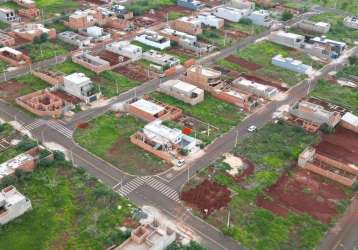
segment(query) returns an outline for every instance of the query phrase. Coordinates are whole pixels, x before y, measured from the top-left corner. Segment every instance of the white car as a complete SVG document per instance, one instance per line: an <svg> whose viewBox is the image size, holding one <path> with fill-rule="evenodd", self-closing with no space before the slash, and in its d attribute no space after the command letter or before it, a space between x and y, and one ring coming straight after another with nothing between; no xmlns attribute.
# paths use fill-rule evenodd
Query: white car
<svg viewBox="0 0 358 250"><path fill-rule="evenodd" d="M257 129L257 127L253 125L249 127L248 130L250 132L255 132Z"/></svg>

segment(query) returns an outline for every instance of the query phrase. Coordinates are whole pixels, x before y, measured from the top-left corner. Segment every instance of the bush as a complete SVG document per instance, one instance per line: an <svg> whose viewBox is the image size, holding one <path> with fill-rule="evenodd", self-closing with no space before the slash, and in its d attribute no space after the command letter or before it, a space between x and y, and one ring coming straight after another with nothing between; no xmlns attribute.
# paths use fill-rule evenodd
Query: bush
<svg viewBox="0 0 358 250"><path fill-rule="evenodd" d="M325 123L320 126L320 130L325 134L330 134L334 132L334 128L330 126L326 123Z"/></svg>
<svg viewBox="0 0 358 250"><path fill-rule="evenodd" d="M36 142L32 140L29 137L25 136L24 136L21 141L17 146L17 150L18 149L22 151L26 151L36 146L37 144Z"/></svg>
<svg viewBox="0 0 358 250"><path fill-rule="evenodd" d="M353 183L352 188L354 192L358 192L358 180Z"/></svg>
<svg viewBox="0 0 358 250"><path fill-rule="evenodd" d="M251 25L252 24L252 20L248 18L241 18L239 22L241 24L247 25Z"/></svg>
<svg viewBox="0 0 358 250"><path fill-rule="evenodd" d="M356 56L351 56L350 58L349 56L349 61L350 65L358 65L358 57Z"/></svg>
<svg viewBox="0 0 358 250"><path fill-rule="evenodd" d="M287 21L293 18L293 14L290 12L287 11L283 12L283 13L281 17L282 22L283 21Z"/></svg>
<svg viewBox="0 0 358 250"><path fill-rule="evenodd" d="M59 151L55 150L57 151L53 151L54 159L54 160L59 161L65 161L65 156L63 152Z"/></svg>
<svg viewBox="0 0 358 250"><path fill-rule="evenodd" d="M41 168L47 168L51 166L53 162L52 160L46 159L41 159L40 161L39 159L38 166Z"/></svg>
<svg viewBox="0 0 358 250"><path fill-rule="evenodd" d="M25 171L21 169L16 169L15 172L16 179L21 182L24 181L29 180L31 177L32 173L27 171Z"/></svg>

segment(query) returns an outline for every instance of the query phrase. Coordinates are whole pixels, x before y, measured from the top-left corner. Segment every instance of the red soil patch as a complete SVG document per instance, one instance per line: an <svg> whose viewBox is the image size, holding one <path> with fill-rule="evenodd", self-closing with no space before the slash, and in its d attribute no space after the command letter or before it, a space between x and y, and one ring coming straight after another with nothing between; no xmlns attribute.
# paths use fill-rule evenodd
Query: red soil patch
<svg viewBox="0 0 358 250"><path fill-rule="evenodd" d="M298 169L290 176L286 173L279 179L277 183L273 185L266 190L266 195L258 197L256 202L260 206L282 216L286 216L290 210L301 213L307 213L323 223L329 223L337 214L337 210L336 201L350 198L345 193L341 185L331 182L322 182L322 177L304 170Z"/></svg>
<svg viewBox="0 0 358 250"><path fill-rule="evenodd" d="M89 127L89 124L86 122L82 123L80 123L75 126L80 129L85 129Z"/></svg>
<svg viewBox="0 0 358 250"><path fill-rule="evenodd" d="M115 68L114 71L115 71L126 76L131 79L141 82L145 82L151 79L151 71L148 77L148 72L144 68L137 64L128 64L128 65Z"/></svg>
<svg viewBox="0 0 358 250"><path fill-rule="evenodd" d="M246 38L246 37L250 35L248 33L237 30L232 30L228 29L226 30L221 32L222 35L225 35L225 33L229 36L236 39Z"/></svg>
<svg viewBox="0 0 358 250"><path fill-rule="evenodd" d="M130 217L126 217L123 222L122 225L123 226L131 228L136 228L140 225L139 224L137 221Z"/></svg>
<svg viewBox="0 0 358 250"><path fill-rule="evenodd" d="M254 63L252 63L246 60L236 56L232 55L229 56L224 59L230 62L237 64L249 70L253 70L254 71L259 69L263 67L262 66Z"/></svg>
<svg viewBox="0 0 358 250"><path fill-rule="evenodd" d="M224 186L206 179L201 184L194 188L185 192L181 192L181 199L190 205L197 208L201 211L204 216L210 215L214 210L222 208L227 206L231 199L230 196L230 191Z"/></svg>
<svg viewBox="0 0 358 250"><path fill-rule="evenodd" d="M253 174L255 170L255 165L253 163L246 159L241 158L244 163L246 168L245 169L241 174L235 177L235 181L238 182L240 182L246 179L246 177L247 177Z"/></svg>
<svg viewBox="0 0 358 250"><path fill-rule="evenodd" d="M275 87L282 91L285 91L289 88L281 86L282 83L280 82L265 76L256 76L248 74L243 73L242 76L247 79L253 81L267 85Z"/></svg>
<svg viewBox="0 0 358 250"><path fill-rule="evenodd" d="M81 102L81 100L77 97L70 95L65 92L61 90L57 90L57 91L52 92L53 94L66 101L67 102L74 104L77 104Z"/></svg>
<svg viewBox="0 0 358 250"><path fill-rule="evenodd" d="M22 84L18 82L14 81L7 81L9 82L1 83L0 86L0 97L5 99L9 101L11 101L15 99L20 96L21 91L25 86Z"/></svg>
<svg viewBox="0 0 358 250"><path fill-rule="evenodd" d="M329 134L323 135L321 142L315 147L318 153L334 159L348 164L358 164L358 134L352 131L340 126L338 126L333 134Z"/></svg>
<svg viewBox="0 0 358 250"><path fill-rule="evenodd" d="M119 56L114 53L104 50L97 54L97 56L98 56L102 59L108 61L110 64L110 66L116 65L120 63L119 60ZM130 58L125 58L125 59L124 61L130 60L128 59Z"/></svg>

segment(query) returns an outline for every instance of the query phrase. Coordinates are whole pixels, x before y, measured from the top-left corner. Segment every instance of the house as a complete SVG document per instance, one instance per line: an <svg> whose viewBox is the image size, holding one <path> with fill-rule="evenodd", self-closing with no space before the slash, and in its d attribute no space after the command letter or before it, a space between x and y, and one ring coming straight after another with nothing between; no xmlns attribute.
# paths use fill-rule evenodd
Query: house
<svg viewBox="0 0 358 250"><path fill-rule="evenodd" d="M91 42L91 37L84 36L76 33L72 31L66 31L59 33L57 37L62 41L66 42L67 43L78 47L81 48L90 46Z"/></svg>
<svg viewBox="0 0 358 250"><path fill-rule="evenodd" d="M196 18L196 17L191 16L189 17L185 16L175 20L172 25L171 25L173 29L190 34L191 35L197 35L202 34L203 31L201 27L201 21Z"/></svg>
<svg viewBox="0 0 358 250"><path fill-rule="evenodd" d="M115 5L112 5L111 9L116 15L118 17L122 19L129 19L133 18L133 12L128 11L128 10L125 6L117 4L113 4Z"/></svg>
<svg viewBox="0 0 358 250"><path fill-rule="evenodd" d="M133 60L139 60L142 56L142 48L139 46L132 44L131 44L127 41L119 41L121 42L117 42L111 43L106 45L106 50L119 55L129 58Z"/></svg>
<svg viewBox="0 0 358 250"><path fill-rule="evenodd" d="M303 30L310 32L312 32L324 34L328 32L329 32L331 26L330 23L322 22L315 22L307 20L301 20L297 25L297 27Z"/></svg>
<svg viewBox="0 0 358 250"><path fill-rule="evenodd" d="M303 51L308 54L312 56L316 57L322 60L329 61L333 59L335 59L339 57L339 54L333 50L331 46L327 44L311 43L305 43L305 45Z"/></svg>
<svg viewBox="0 0 358 250"><path fill-rule="evenodd" d="M186 49L190 50L199 55L205 54L210 52L214 50L215 46L205 43L197 41L197 37L183 32L168 28L165 28L160 31L161 34L167 37L172 41L174 41L178 43L178 45L185 49Z"/></svg>
<svg viewBox="0 0 358 250"><path fill-rule="evenodd" d="M258 11L253 11L248 17L252 22L254 24L260 26L269 27L273 24L273 20L271 19L269 11L265 10L256 10Z"/></svg>
<svg viewBox="0 0 358 250"><path fill-rule="evenodd" d="M269 40L272 42L288 47L298 49L298 48L302 48L304 47L305 37L301 35L292 33L285 32L281 30L272 32L271 33L269 36Z"/></svg>
<svg viewBox="0 0 358 250"><path fill-rule="evenodd" d="M315 37L310 39L309 41L310 43L314 43L326 46L330 46L332 51L333 51L339 56L341 55L346 48L347 47L346 43L328 39L324 36L320 36L322 37Z"/></svg>
<svg viewBox="0 0 358 250"><path fill-rule="evenodd" d="M32 209L31 201L28 199L22 194L13 186L8 186L1 191L0 196L0 225L4 225L18 217L22 215L29 210Z"/></svg>
<svg viewBox="0 0 358 250"><path fill-rule="evenodd" d="M143 53L143 59L147 60L161 66L166 67L171 67L180 64L180 60L174 56L168 54L162 53L158 51L154 50L150 50L148 51Z"/></svg>
<svg viewBox="0 0 358 250"><path fill-rule="evenodd" d="M291 108L290 109L290 113L295 116L307 121L315 123L319 125L326 124L330 126L330 127L334 127L340 122L341 118L341 116L339 112L326 110L323 106L303 100L304 101L300 101L297 105L295 105Z"/></svg>
<svg viewBox="0 0 358 250"><path fill-rule="evenodd" d="M99 74L104 71L109 70L110 70L110 63L107 61L103 59L98 56L92 55L88 52L84 51L80 51L72 54L72 61L96 73L97 74Z"/></svg>
<svg viewBox="0 0 358 250"><path fill-rule="evenodd" d="M345 26L346 26L353 29L358 29L358 15L356 16L349 16L345 17L344 22L343 22Z"/></svg>
<svg viewBox="0 0 358 250"><path fill-rule="evenodd" d="M168 80L167 82L161 83L159 87L160 91L177 99L189 104L194 105L198 104L204 100L204 90L201 89L191 84L184 82L180 80Z"/></svg>
<svg viewBox="0 0 358 250"><path fill-rule="evenodd" d="M40 117L46 117L59 118L63 113L65 109L66 105L65 101L61 98L55 95L47 90L39 90L16 98L16 103L23 108Z"/></svg>
<svg viewBox="0 0 358 250"><path fill-rule="evenodd" d="M136 36L134 40L140 42L144 44L158 49L163 50L170 47L171 45L170 41L169 39L158 34L157 32L148 30L149 31L145 31L144 33L137 36Z"/></svg>
<svg viewBox="0 0 358 250"><path fill-rule="evenodd" d="M55 39L56 37L56 30L52 28L47 28L42 24L29 23L22 25L22 27L14 29L13 31L15 35L21 38L31 42L36 38L40 37L43 34L47 34L49 40L50 39Z"/></svg>
<svg viewBox="0 0 358 250"><path fill-rule="evenodd" d="M204 67L200 65L192 65L187 71L184 77L184 81L191 83L199 87L200 88L205 90L210 91L213 86L215 86L221 82L221 78L222 74L221 72L210 68Z"/></svg>
<svg viewBox="0 0 358 250"><path fill-rule="evenodd" d="M0 21L8 23L16 22L20 20L20 18L16 16L15 10L8 8L0 8Z"/></svg>
<svg viewBox="0 0 358 250"><path fill-rule="evenodd" d="M15 45L15 39L7 34L2 32L0 32L0 45L4 46L5 47L10 47L14 45Z"/></svg>
<svg viewBox="0 0 358 250"><path fill-rule="evenodd" d="M28 18L32 19L38 17L40 14L40 10L37 8L22 8L24 9L19 9L18 12L19 16L27 17Z"/></svg>
<svg viewBox="0 0 358 250"><path fill-rule="evenodd" d="M80 29L80 34L82 34L91 38L95 42L103 42L110 41L111 39L111 34L107 32L105 32L103 28L96 26L91 26L84 29Z"/></svg>
<svg viewBox="0 0 358 250"><path fill-rule="evenodd" d="M10 47L2 47L4 48L0 48L0 60L5 61L5 62L10 64L13 66L19 66L27 64L31 64L31 58L24 54L20 51L14 49Z"/></svg>
<svg viewBox="0 0 358 250"><path fill-rule="evenodd" d="M131 232L131 236L119 246L112 250L132 250L136 249L141 250L165 250L171 243L175 241L176 233L172 229L168 228L161 228L152 226L152 224L142 225L135 229Z"/></svg>
<svg viewBox="0 0 358 250"><path fill-rule="evenodd" d="M265 85L255 82L248 80L242 77L239 77L233 81L233 85L242 90L245 91L255 94L257 96L262 97L268 99L272 99L279 92L277 88L271 86Z"/></svg>
<svg viewBox="0 0 358 250"><path fill-rule="evenodd" d="M31 154L30 154L26 152L21 154L20 154L9 160L0 164L0 181L5 177L9 176L14 175L17 169L29 171L33 170L35 166L35 157Z"/></svg>
<svg viewBox="0 0 358 250"><path fill-rule="evenodd" d="M344 114L341 119L341 125L346 128L355 132L356 133L358 133L358 116L355 115L349 112L348 112Z"/></svg>
<svg viewBox="0 0 358 250"><path fill-rule="evenodd" d="M248 9L241 9L230 7L224 6L220 6L216 8L211 12L214 14L214 15L220 18L227 20L231 22L239 22L242 17L245 17L249 15L250 14L250 10Z"/></svg>
<svg viewBox="0 0 358 250"><path fill-rule="evenodd" d="M12 0L12 1L21 6L27 8L35 8L36 6L36 2L33 0Z"/></svg>
<svg viewBox="0 0 358 250"><path fill-rule="evenodd" d="M312 66L304 64L303 63L302 61L293 59L293 58L288 57L284 58L283 56L279 54L272 58L272 64L279 67L293 71L297 73L309 75L313 72L313 70Z"/></svg>
<svg viewBox="0 0 358 250"><path fill-rule="evenodd" d="M177 0L177 5L179 6L193 10L197 10L201 9L205 7L205 6L206 5L201 2L197 0Z"/></svg>
<svg viewBox="0 0 358 250"><path fill-rule="evenodd" d="M168 105L155 100L140 98L142 99L135 99L130 101L127 108L128 112L141 119L149 122L153 121L157 119L166 120L174 120L178 118L182 115L182 111L174 106Z"/></svg>
<svg viewBox="0 0 358 250"><path fill-rule="evenodd" d="M105 17L102 12L96 9L87 9L85 10L77 10L72 14L69 17L69 21L64 23L68 26L68 27L74 30L77 30L82 29L96 25L101 25L105 24Z"/></svg>
<svg viewBox="0 0 358 250"><path fill-rule="evenodd" d="M252 11L255 9L255 1L243 0L230 0L229 3L229 5L235 8L240 9L246 9Z"/></svg>
<svg viewBox="0 0 358 250"><path fill-rule="evenodd" d="M210 13L206 12L201 12L197 17L197 18L201 23L202 25L210 27L217 29L220 29L224 27L224 19L216 17L216 16Z"/></svg>
<svg viewBox="0 0 358 250"><path fill-rule="evenodd" d="M69 94L79 98L80 99L86 103L90 103L97 100L99 98L100 94L98 94L94 93L93 85L91 79L86 76L82 73L74 73L64 77L64 85L63 90Z"/></svg>

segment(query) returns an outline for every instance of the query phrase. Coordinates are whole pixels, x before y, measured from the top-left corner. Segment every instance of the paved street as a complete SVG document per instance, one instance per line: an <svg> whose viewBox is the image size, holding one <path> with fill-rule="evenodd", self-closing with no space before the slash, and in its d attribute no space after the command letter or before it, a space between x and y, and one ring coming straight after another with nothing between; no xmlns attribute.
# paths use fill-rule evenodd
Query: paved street
<svg viewBox="0 0 358 250"><path fill-rule="evenodd" d="M205 154L187 167L177 172L172 171L169 177L167 172L156 176L133 176L123 172L109 163L95 156L79 146L72 140L72 135L77 123L86 122L107 111L114 103L126 101L134 96L139 96L154 91L163 79L156 79L145 83L135 89L129 91L112 100L105 106L78 113L70 122L36 119L0 100L0 117L6 120L15 120L23 125L23 129L30 131L35 139L46 142L55 142L68 151L68 157L77 166L83 167L91 174L120 194L127 197L134 203L139 206L147 204L151 204L160 209L170 218L180 224L185 224L188 229L200 237L210 249L242 249L236 242L225 236L217 229L194 216L179 203L179 192L188 179L207 166L224 153L232 150L236 142L242 140L249 135L247 128L253 124L259 128L270 122L275 111L282 105L290 105L308 94L314 87L318 79L326 75L333 70L343 68L346 57L336 64L331 64L324 67L319 75L312 77L311 81L304 81L289 90L282 99L272 101L247 118L238 125L205 149ZM267 36L268 32L243 40L231 47L211 56L200 59L198 63L208 64L225 57L237 50L243 48L257 39ZM356 215L345 230L345 235L354 235L358 228ZM328 235L327 249L335 249L331 246L338 242ZM346 244L353 237L339 238L339 244ZM170 78L178 78L179 72ZM309 15L299 18L293 21L301 20Z"/></svg>

